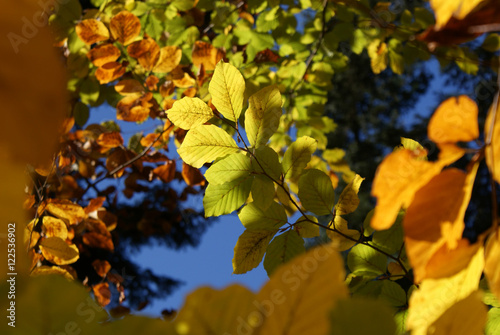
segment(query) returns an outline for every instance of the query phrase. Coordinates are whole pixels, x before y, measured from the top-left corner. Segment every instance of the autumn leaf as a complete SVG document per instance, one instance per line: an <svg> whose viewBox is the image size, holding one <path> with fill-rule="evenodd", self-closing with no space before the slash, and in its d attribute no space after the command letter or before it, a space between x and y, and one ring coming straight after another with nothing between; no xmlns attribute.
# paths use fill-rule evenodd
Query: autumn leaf
<svg viewBox="0 0 500 335"><path fill-rule="evenodd" d="M92 262L92 266L95 270L97 274L101 277L105 277L107 273L111 270L111 266L108 261L104 260L99 260L97 259Z"/></svg>
<svg viewBox="0 0 500 335"><path fill-rule="evenodd" d="M117 82L114 86L115 91L119 93L120 95L127 96L132 95L141 94L145 93L145 89L144 87L138 80L134 79L124 79Z"/></svg>
<svg viewBox="0 0 500 335"><path fill-rule="evenodd" d="M176 126L187 130L203 124L212 118L214 115L211 108L204 102L201 99L197 98L184 97L173 104L172 108L167 111L167 115L170 121Z"/></svg>
<svg viewBox="0 0 500 335"><path fill-rule="evenodd" d="M217 65L209 85L209 91L212 97L212 103L223 116L230 121L237 122L238 119L242 111L245 87L245 81L241 73L232 65L221 61Z"/></svg>
<svg viewBox="0 0 500 335"><path fill-rule="evenodd" d="M111 299L111 292L109 288L109 284L107 283L101 283L94 285L92 288L94 294L99 304L104 307L108 305L110 303Z"/></svg>
<svg viewBox="0 0 500 335"><path fill-rule="evenodd" d="M98 80L100 84L106 84L111 82L121 77L126 72L126 68L122 64L118 62L110 62L103 65L97 69L95 75Z"/></svg>
<svg viewBox="0 0 500 335"><path fill-rule="evenodd" d="M50 199L47 204L46 209L48 212L64 221L68 225L75 225L81 221L86 217L86 214L82 207L68 200Z"/></svg>
<svg viewBox="0 0 500 335"><path fill-rule="evenodd" d="M111 44L107 43L105 44L101 44L95 47L88 51L87 57L95 66L100 67L108 63L114 62L120 57L121 53L119 49L115 46Z"/></svg>
<svg viewBox="0 0 500 335"><path fill-rule="evenodd" d="M490 143L487 143L485 154L486 161L490 172L496 182L500 184L500 114L497 109L495 112L493 104L489 112L486 120L485 125L484 131L486 140L490 140ZM493 120L494 124L492 125Z"/></svg>
<svg viewBox="0 0 500 335"><path fill-rule="evenodd" d="M116 107L117 111L117 119L126 121L131 122L143 122L148 118L150 113L150 109L154 105L150 102L154 99L152 94L153 93L149 92L143 95L137 94L131 94L126 96L118 102Z"/></svg>
<svg viewBox="0 0 500 335"><path fill-rule="evenodd" d="M68 245L65 241L58 237L49 237L44 239L40 243L40 249L45 259L52 263L59 265L71 264L77 261L79 257L79 251L75 244Z"/></svg>
<svg viewBox="0 0 500 335"><path fill-rule="evenodd" d="M164 165L157 167L153 170L153 173L160 178L163 182L168 183L174 179L175 177L176 169L176 165L175 161L171 160L173 161L167 161Z"/></svg>
<svg viewBox="0 0 500 335"><path fill-rule="evenodd" d="M88 45L90 45L101 41L105 41L109 39L109 32L104 23L95 19L87 19L82 21L76 25L76 32L78 36L82 41Z"/></svg>
<svg viewBox="0 0 500 335"><path fill-rule="evenodd" d="M167 46L160 49L160 53L159 58L156 64L153 69L153 72L160 73L166 73L170 72L178 66L181 60L182 56L182 50L175 46Z"/></svg>
<svg viewBox="0 0 500 335"><path fill-rule="evenodd" d="M110 29L113 39L117 40L124 45L130 44L139 34L141 30L141 26L140 21L135 15L127 11L121 11L110 20Z"/></svg>
<svg viewBox="0 0 500 335"><path fill-rule="evenodd" d="M203 175L200 170L191 166L187 164L183 163L182 172L182 176L187 185L192 186L197 186L199 185L204 186L206 181Z"/></svg>
<svg viewBox="0 0 500 335"><path fill-rule="evenodd" d="M339 216L335 216L335 220L328 225L330 229L325 231L328 236L338 251L344 251L349 249L355 245L360 238L360 232L354 229L349 229L348 224L346 220ZM329 230L331 229L335 229L336 231Z"/></svg>
<svg viewBox="0 0 500 335"><path fill-rule="evenodd" d="M435 13L436 19L436 29L440 29L444 25L453 17L458 19L462 19L475 9L480 4L486 0L430 0L431 6Z"/></svg>
<svg viewBox="0 0 500 335"><path fill-rule="evenodd" d="M485 252L485 265L484 272L488 281L489 286L491 291L495 294L496 297L500 299L500 269L498 266L498 262L500 258L500 234L498 229L490 235L486 243Z"/></svg>
<svg viewBox="0 0 500 335"><path fill-rule="evenodd" d="M224 53L209 43L201 41L196 41L193 48L192 55L192 61L195 66L199 68L203 65L203 67L206 71L210 71L214 70L219 61L224 57Z"/></svg>
<svg viewBox="0 0 500 335"><path fill-rule="evenodd" d="M141 66L147 71L152 71L158 61L160 57L160 48L156 42L156 41L149 37L147 37L139 41L134 42L127 47L127 51L130 57L136 58Z"/></svg>
<svg viewBox="0 0 500 335"><path fill-rule="evenodd" d="M123 145L123 139L120 133L118 132L106 132L108 133L103 133L99 135L100 136L96 139L96 143L102 147L100 151L102 153L109 151L109 150L119 146Z"/></svg>
<svg viewBox="0 0 500 335"><path fill-rule="evenodd" d="M245 230L239 237L234 249L233 266L233 274L242 274L247 272L258 266L262 260L270 241L271 241L277 230Z"/></svg>
<svg viewBox="0 0 500 335"><path fill-rule="evenodd" d="M65 222L59 219L49 216L44 216L42 220L42 230L47 237L58 237L65 241L68 236L68 231Z"/></svg>

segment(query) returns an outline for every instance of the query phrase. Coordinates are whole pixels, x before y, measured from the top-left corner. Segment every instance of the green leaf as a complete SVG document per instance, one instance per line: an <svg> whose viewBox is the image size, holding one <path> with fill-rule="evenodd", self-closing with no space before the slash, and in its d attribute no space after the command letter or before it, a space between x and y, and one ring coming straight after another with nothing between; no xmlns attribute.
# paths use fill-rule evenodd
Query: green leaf
<svg viewBox="0 0 500 335"><path fill-rule="evenodd" d="M251 192L254 203L259 207L265 211L272 203L275 196L275 187L273 182L267 176L263 176L257 175L254 179L252 186Z"/></svg>
<svg viewBox="0 0 500 335"><path fill-rule="evenodd" d="M245 128L250 145L256 148L265 145L271 136L275 133L278 128L280 119L282 112L281 108L282 102L280 93L277 86L270 86L264 88L250 96L249 101L249 107L245 113Z"/></svg>
<svg viewBox="0 0 500 335"><path fill-rule="evenodd" d="M364 178L362 178L356 174L352 181L346 186L341 194L337 203L335 209L337 215L343 215L351 213L355 211L359 204L359 199L358 194L360 186Z"/></svg>
<svg viewBox="0 0 500 335"><path fill-rule="evenodd" d="M482 48L488 51L493 52L494 52L500 49L500 35L496 33L491 33L493 34L490 34L485 38L481 47Z"/></svg>
<svg viewBox="0 0 500 335"><path fill-rule="evenodd" d="M202 125L213 117L214 115L211 108L199 98L184 97L173 104L172 108L167 111L167 115L170 121L176 126L186 130Z"/></svg>
<svg viewBox="0 0 500 335"><path fill-rule="evenodd" d="M244 79L240 72L231 64L220 61L216 66L214 73L209 85L209 91L212 97L212 103L223 116L230 121L237 122L242 110L244 97L245 85Z"/></svg>
<svg viewBox="0 0 500 335"><path fill-rule="evenodd" d="M282 168L280 163L278 155L272 148L265 146L258 148L255 152L255 156L252 160L252 166L257 173L265 173L267 174L276 181L279 181L282 173Z"/></svg>
<svg viewBox="0 0 500 335"><path fill-rule="evenodd" d="M495 335L500 333L500 308L493 308L488 311L488 313L486 326L485 333L487 335Z"/></svg>
<svg viewBox="0 0 500 335"><path fill-rule="evenodd" d="M262 260L262 259L271 240L277 231L277 230L271 231L273 230L253 231L245 230L239 238L234 249L234 256L232 261L234 274L242 274L247 272L258 266Z"/></svg>
<svg viewBox="0 0 500 335"><path fill-rule="evenodd" d="M308 215L305 217L303 216L297 220L294 224L294 228L302 238L313 238L319 236L320 233L318 225L311 222L308 220L311 220L317 223L319 223L318 222L317 218L313 216Z"/></svg>
<svg viewBox="0 0 500 335"><path fill-rule="evenodd" d="M79 101L75 105L73 109L73 115L76 125L83 127L86 123L88 121L89 115L89 107L85 104Z"/></svg>
<svg viewBox="0 0 500 335"><path fill-rule="evenodd" d="M362 244L358 244L352 248L348 255L347 260L347 264L351 272L358 272L360 271L371 272L375 274L381 274L385 273L386 269L387 257L379 252L368 246Z"/></svg>
<svg viewBox="0 0 500 335"><path fill-rule="evenodd" d="M194 0L175 0L170 4L179 10L180 11L188 11L188 10L193 8L195 4L196 1Z"/></svg>
<svg viewBox="0 0 500 335"><path fill-rule="evenodd" d="M144 29L147 34L154 39L158 39L163 34L164 28L163 24L166 20L165 16L164 11L155 9L150 12L146 17L146 23Z"/></svg>
<svg viewBox="0 0 500 335"><path fill-rule="evenodd" d="M198 168L202 167L204 163L213 161L217 158L226 156L226 155L237 152L240 150L237 144L229 134L220 128L214 125L202 125L190 130L187 134L182 144L178 150L178 152L184 162L194 167Z"/></svg>
<svg viewBox="0 0 500 335"><path fill-rule="evenodd" d="M404 217L404 212L400 212L395 222L389 229L385 230L375 231L373 235L372 243L380 249L386 252L386 253L393 254L397 252L401 249L403 242L404 233L403 232L402 221Z"/></svg>
<svg viewBox="0 0 500 335"><path fill-rule="evenodd" d="M222 159L215 162L205 173L205 177L210 184L215 184L220 185L241 178L249 176L252 171L251 162L249 157L243 154L239 153L235 153L225 157Z"/></svg>
<svg viewBox="0 0 500 335"><path fill-rule="evenodd" d="M305 252L304 241L295 230L290 230L274 238L267 248L264 260L264 267L269 277L280 265L281 265L287 262L296 256Z"/></svg>
<svg viewBox="0 0 500 335"><path fill-rule="evenodd" d="M408 314L408 309L405 309L405 310L397 312L394 316L394 320L396 324L397 330L396 334L404 334L406 331L406 325Z"/></svg>
<svg viewBox="0 0 500 335"><path fill-rule="evenodd" d="M81 102L87 105L89 104L92 105L98 101L100 89L100 84L95 79L87 78L87 79L83 81L80 87L80 93L79 91Z"/></svg>
<svg viewBox="0 0 500 335"><path fill-rule="evenodd" d="M209 184L205 191L205 195L203 199L203 204L205 212L205 217L217 216L225 214L228 214L242 206L250 194L253 178L250 176L246 176L221 185Z"/></svg>
<svg viewBox="0 0 500 335"><path fill-rule="evenodd" d="M304 208L309 211L317 215L325 215L332 214L332 210L335 198L334 191L330 178L322 171L314 169L309 169L299 179L299 184L298 196Z"/></svg>
<svg viewBox="0 0 500 335"><path fill-rule="evenodd" d="M355 297L350 299L339 300L331 312L331 326L330 335L358 335L362 334L379 335L392 335L396 334L396 326L393 317L394 311L382 302L362 297Z"/></svg>
<svg viewBox="0 0 500 335"><path fill-rule="evenodd" d="M247 230L270 230L275 231L287 222L287 216L283 206L273 201L265 211L252 202L243 207L238 216L240 220Z"/></svg>
<svg viewBox="0 0 500 335"><path fill-rule="evenodd" d="M285 177L292 180L297 178L301 175L307 164L311 159L312 155L315 151L317 146L317 141L314 139L307 136L299 138L291 144L285 153L282 162L282 166Z"/></svg>

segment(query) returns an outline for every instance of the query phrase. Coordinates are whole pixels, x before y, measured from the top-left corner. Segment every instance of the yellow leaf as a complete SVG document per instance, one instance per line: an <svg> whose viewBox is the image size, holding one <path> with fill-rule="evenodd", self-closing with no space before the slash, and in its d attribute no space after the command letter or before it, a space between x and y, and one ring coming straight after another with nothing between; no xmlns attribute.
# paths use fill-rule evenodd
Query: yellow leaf
<svg viewBox="0 0 500 335"><path fill-rule="evenodd" d="M485 255L485 267L484 271L487 278L490 289L495 295L498 298L500 298L500 267L498 266L500 259L500 231L497 229L488 239L486 244Z"/></svg>
<svg viewBox="0 0 500 335"><path fill-rule="evenodd" d="M49 216L44 216L42 222L42 230L48 238L49 237L58 237L62 239L62 240L66 240L68 233L66 225L62 220Z"/></svg>
<svg viewBox="0 0 500 335"><path fill-rule="evenodd" d="M57 266L41 266L36 268L32 271L30 275L32 276L49 275L53 274L57 275L61 275L67 279L68 280L74 280L75 278L68 271Z"/></svg>
<svg viewBox="0 0 500 335"><path fill-rule="evenodd" d="M214 115L211 108L204 102L201 99L197 98L184 97L174 103L172 108L167 111L167 115L170 121L176 126L187 130L203 124L211 119Z"/></svg>
<svg viewBox="0 0 500 335"><path fill-rule="evenodd" d="M68 200L50 199L46 207L46 210L53 215L62 220L68 225L74 225L78 223L83 220L86 216L86 214L82 207Z"/></svg>
<svg viewBox="0 0 500 335"><path fill-rule="evenodd" d="M209 91L212 97L212 103L223 116L230 121L237 122L242 110L244 97L245 85L245 80L237 68L230 64L220 61L215 68L214 73L209 85Z"/></svg>
<svg viewBox="0 0 500 335"><path fill-rule="evenodd" d="M35 220L32 220L26 227L24 230L24 245L29 249L33 248L36 244L38 241L40 237L40 233L36 231L32 231L35 225ZM28 245L29 242L29 247Z"/></svg>
<svg viewBox="0 0 500 335"><path fill-rule="evenodd" d="M458 19L462 19L475 9L480 3L486 0L430 0L431 6L435 13L436 19L436 29L438 30L443 26L453 17Z"/></svg>
<svg viewBox="0 0 500 335"><path fill-rule="evenodd" d="M110 30L112 35L115 40L117 40L124 45L128 45L139 35L141 28L140 20L133 14L127 11L121 11L110 20Z"/></svg>
<svg viewBox="0 0 500 335"><path fill-rule="evenodd" d="M455 303L430 326L433 335L447 335L451 334L456 335L484 335L483 331L487 320L487 308L482 300L482 292L474 291L467 297Z"/></svg>
<svg viewBox="0 0 500 335"><path fill-rule="evenodd" d="M310 137L306 136L302 136L290 145L286 151L283 157L282 163L282 167L285 177L289 179L294 180L298 178L303 173L305 168L311 159L312 155L316 150L317 146L317 141Z"/></svg>
<svg viewBox="0 0 500 335"><path fill-rule="evenodd" d="M234 249L234 256L232 261L234 274L242 274L251 270L259 265L266 251L266 249L277 230L245 230L239 237Z"/></svg>
<svg viewBox="0 0 500 335"><path fill-rule="evenodd" d="M386 43L382 42L377 39L372 42L367 48L368 54L371 60L371 67L374 74L378 74L385 70L387 66L388 60L388 49Z"/></svg>
<svg viewBox="0 0 500 335"><path fill-rule="evenodd" d="M124 96L139 94L141 94L141 95L145 92L145 88L144 87L138 80L134 79L126 79L119 81L114 87L115 91Z"/></svg>
<svg viewBox="0 0 500 335"><path fill-rule="evenodd" d="M231 136L223 130L215 125L202 125L188 131L188 132L178 152L184 162L196 168L202 167L204 163L213 161L217 158L226 156L226 155L237 152L240 150L238 146Z"/></svg>
<svg viewBox="0 0 500 335"><path fill-rule="evenodd" d="M500 183L500 103L499 108L495 111L491 107L487 119L485 123L485 138L487 139L491 138L491 142L486 148L485 155L487 164L490 171L494 179L498 183ZM495 122L492 128L491 122L496 111Z"/></svg>
<svg viewBox="0 0 500 335"><path fill-rule="evenodd" d="M77 24L75 29L78 36L83 42L89 45L102 41L109 40L109 32L104 23L95 19L86 19Z"/></svg>
<svg viewBox="0 0 500 335"><path fill-rule="evenodd" d="M484 257L482 246L473 257L466 268L451 277L436 279L426 279L420 284L419 289L413 292L409 302L409 312L407 322L407 329L412 331L412 335L421 335L428 334L432 324L452 306L457 302L468 297L470 294L478 289L479 283L484 266Z"/></svg>
<svg viewBox="0 0 500 335"><path fill-rule="evenodd" d="M160 49L160 55L158 61L153 69L153 72L160 73L166 73L170 72L178 66L181 60L182 56L182 51L179 47L173 46L167 46Z"/></svg>
<svg viewBox="0 0 500 335"><path fill-rule="evenodd" d="M351 213L355 211L359 204L358 192L361 184L364 179L356 174L353 180L346 186L341 194L337 203L335 207L335 211L336 215L343 215Z"/></svg>
<svg viewBox="0 0 500 335"><path fill-rule="evenodd" d="M79 257L79 253L78 249L75 244L68 245L65 241L58 237L49 237L44 239L40 243L40 249L45 259L55 264L60 265L71 264L77 261Z"/></svg>
<svg viewBox="0 0 500 335"><path fill-rule="evenodd" d="M329 228L335 228L338 232L330 230L326 230L326 233L332 242L332 244L336 247L338 251L344 251L349 249L356 244L360 237L360 232L356 230L348 228L348 224L346 220L341 217L337 215L334 220L334 222L329 224ZM347 238L350 237L351 239Z"/></svg>
<svg viewBox="0 0 500 335"><path fill-rule="evenodd" d="M329 244L311 249L306 253L295 258L277 269L258 294L256 300L262 304L266 301L265 308L258 308L260 313L252 318L250 314L247 322L249 333L252 328L257 328L255 335L280 334L294 335L313 334L329 334L330 320L328 313L335 305L337 300L348 297L348 291L344 283L345 274L343 261L333 245Z"/></svg>
<svg viewBox="0 0 500 335"><path fill-rule="evenodd" d="M237 285L232 285L220 290L216 290L210 287L203 287L199 288L187 296L184 304L174 322L174 327L178 335L227 334L238 334L246 327L247 317L254 315L255 303L259 303L255 298L255 294L243 286ZM267 302L259 302L265 306Z"/></svg>

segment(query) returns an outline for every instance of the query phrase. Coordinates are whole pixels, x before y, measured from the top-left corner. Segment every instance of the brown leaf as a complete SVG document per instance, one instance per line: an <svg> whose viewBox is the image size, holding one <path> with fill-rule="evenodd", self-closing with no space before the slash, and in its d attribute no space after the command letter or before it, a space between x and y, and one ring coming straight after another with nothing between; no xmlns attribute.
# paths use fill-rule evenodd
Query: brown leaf
<svg viewBox="0 0 500 335"><path fill-rule="evenodd" d="M141 30L141 24L139 19L133 14L127 11L121 11L110 20L110 30L113 38L118 41L124 45L130 44L139 34Z"/></svg>
<svg viewBox="0 0 500 335"><path fill-rule="evenodd" d="M205 70L209 71L213 71L216 65L220 60L224 58L225 54L220 50L215 47L209 43L200 41L196 41L192 53L192 62L196 67L200 68L202 64Z"/></svg>
<svg viewBox="0 0 500 335"><path fill-rule="evenodd" d="M106 199L105 197L97 197L99 198L91 199L89 203L89 204L84 210L86 214L88 214L97 210L102 207L103 204Z"/></svg>
<svg viewBox="0 0 500 335"><path fill-rule="evenodd" d="M156 41L149 37L147 37L139 41L134 42L127 47L127 51L131 57L136 58L141 66L147 71L152 71L158 61L160 57L160 48L156 42Z"/></svg>
<svg viewBox="0 0 500 335"><path fill-rule="evenodd" d="M167 183L171 181L175 178L176 166L176 165L175 161L171 160L172 161L167 161L164 165L157 167L153 170L154 174L160 178L163 182Z"/></svg>
<svg viewBox="0 0 500 335"><path fill-rule="evenodd" d="M145 92L145 88L144 87L138 80L134 79L123 79L118 82L114 87L115 91L124 96L141 94L139 95L141 95Z"/></svg>
<svg viewBox="0 0 500 335"><path fill-rule="evenodd" d="M205 179L199 169L193 167L183 162L182 176L187 185L192 186L202 185L201 186L205 185Z"/></svg>
<svg viewBox="0 0 500 335"><path fill-rule="evenodd" d="M268 62L275 63L277 64L279 59L279 55L273 51L269 49L264 50L257 53L254 60L256 64Z"/></svg>
<svg viewBox="0 0 500 335"><path fill-rule="evenodd" d="M126 68L121 63L115 62L111 62L105 64L97 69L95 75L98 80L99 80L100 84L106 84L115 80L121 77L126 72Z"/></svg>
<svg viewBox="0 0 500 335"><path fill-rule="evenodd" d="M157 84L159 83L159 79L155 75L151 75L147 77L145 81L146 85L147 88L151 91L156 91L157 89Z"/></svg>
<svg viewBox="0 0 500 335"><path fill-rule="evenodd" d="M161 96L165 98L169 96L174 92L175 86L173 82L169 80L168 80L164 82L162 86L160 86L160 92Z"/></svg>
<svg viewBox="0 0 500 335"><path fill-rule="evenodd" d="M106 167L109 172L111 172L117 168L121 166L131 159L132 156L129 153L129 152L121 148L116 148L108 157L106 161ZM123 168L114 174L118 177L122 177L125 167L124 166Z"/></svg>
<svg viewBox="0 0 500 335"><path fill-rule="evenodd" d="M117 105L117 119L132 122L143 122L148 118L150 113L150 108L154 105L150 102L153 98L152 94L153 93L149 92L144 95L135 94L129 95L120 100Z"/></svg>
<svg viewBox="0 0 500 335"><path fill-rule="evenodd" d="M104 133L100 134L96 141L97 144L101 146L100 153L104 153L116 147L123 145L123 139L120 133L121 132L106 132L108 133Z"/></svg>
<svg viewBox="0 0 500 335"><path fill-rule="evenodd" d="M89 45L102 41L109 40L109 32L104 23L95 19L87 19L82 21L76 25L76 32L79 38L85 43Z"/></svg>
<svg viewBox="0 0 500 335"><path fill-rule="evenodd" d="M105 43L97 46L93 48L87 53L87 57L94 65L99 67L111 62L115 62L119 58L121 54L120 50L115 46L109 43Z"/></svg>
<svg viewBox="0 0 500 335"><path fill-rule="evenodd" d="M110 303L111 299L111 292L109 288L109 284L107 283L100 283L93 286L93 292L99 304L104 307L106 306Z"/></svg>
<svg viewBox="0 0 500 335"><path fill-rule="evenodd" d="M88 245L89 247L102 249L110 251L114 251L114 245L112 240L111 233L107 229L106 225L101 220L91 219L87 219L86 224L87 233L83 234L82 239L84 244Z"/></svg>
<svg viewBox="0 0 500 335"><path fill-rule="evenodd" d="M99 276L104 278L109 271L111 270L111 266L108 261L96 259L92 263L92 265L94 269Z"/></svg>
<svg viewBox="0 0 500 335"><path fill-rule="evenodd" d="M175 46L168 46L161 48L159 58L153 70L154 72L161 73L166 73L170 72L178 66L181 60L182 56L182 51L179 47Z"/></svg>

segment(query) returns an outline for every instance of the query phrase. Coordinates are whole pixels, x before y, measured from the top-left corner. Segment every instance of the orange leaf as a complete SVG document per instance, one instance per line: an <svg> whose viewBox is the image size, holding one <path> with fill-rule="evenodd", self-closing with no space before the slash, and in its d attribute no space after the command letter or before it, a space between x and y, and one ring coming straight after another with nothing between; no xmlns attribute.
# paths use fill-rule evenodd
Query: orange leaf
<svg viewBox="0 0 500 335"><path fill-rule="evenodd" d="M273 51L269 49L264 50L257 53L254 60L257 64L261 63L270 62L278 64L279 57L280 56Z"/></svg>
<svg viewBox="0 0 500 335"><path fill-rule="evenodd" d="M111 270L111 266L108 261L96 259L92 263L92 265L96 272L100 277L105 277L107 273Z"/></svg>
<svg viewBox="0 0 500 335"><path fill-rule="evenodd" d="M118 41L124 45L128 45L139 35L141 28L141 24L139 19L133 14L127 11L121 11L110 20L110 30L113 38Z"/></svg>
<svg viewBox="0 0 500 335"><path fill-rule="evenodd" d="M102 147L100 150L101 153L104 153L108 151L113 148L123 145L123 139L120 133L118 132L106 132L108 133L104 133L100 134L96 141L96 143Z"/></svg>
<svg viewBox="0 0 500 335"><path fill-rule="evenodd" d="M89 45L102 41L109 40L109 32L104 23L95 19L87 19L82 21L76 25L76 32L79 38L85 43Z"/></svg>
<svg viewBox="0 0 500 335"><path fill-rule="evenodd" d="M153 71L159 73L165 73L170 72L179 65L182 57L182 51L179 47L175 46L168 46L161 48L159 58L153 70Z"/></svg>
<svg viewBox="0 0 500 335"><path fill-rule="evenodd" d="M156 41L149 37L147 37L139 41L134 42L127 47L127 51L131 57L136 58L141 66L147 71L151 71L157 63L160 57L160 48L156 42Z"/></svg>
<svg viewBox="0 0 500 335"><path fill-rule="evenodd" d="M204 42L200 41L196 41L192 53L192 61L195 66L199 68L203 65L204 69L208 71L213 71L217 63L225 56L223 52L215 47L209 43Z"/></svg>
<svg viewBox="0 0 500 335"><path fill-rule="evenodd" d="M479 134L478 124L477 120L478 116L478 108L475 102L464 95L450 98L441 103L431 118L428 125L428 137L440 146L442 151L445 144L449 149L460 154L461 149L455 146L455 142L468 142L478 138Z"/></svg>
<svg viewBox="0 0 500 335"><path fill-rule="evenodd" d="M157 84L159 83L159 79L155 75L151 75L147 77L145 81L147 88L151 91L156 91L157 89Z"/></svg>
<svg viewBox="0 0 500 335"><path fill-rule="evenodd" d="M169 96L174 92L175 86L172 81L168 80L164 82L162 86L160 86L160 92L161 96L165 98Z"/></svg>
<svg viewBox="0 0 500 335"><path fill-rule="evenodd" d="M176 87L183 88L188 88L194 86L196 82L194 78L193 78L187 73L183 73L182 77L179 79L174 79L173 82L174 83Z"/></svg>
<svg viewBox="0 0 500 335"><path fill-rule="evenodd" d="M100 283L93 286L93 292L99 304L104 307L110 303L111 299L111 291L110 291L108 283Z"/></svg>
<svg viewBox="0 0 500 335"><path fill-rule="evenodd" d="M500 104L498 109L495 111L491 108L488 114L487 119L485 123L485 139L491 138L491 142L486 148L485 155L487 164L491 174L496 182L500 184ZM496 111L495 121L492 128L492 119Z"/></svg>
<svg viewBox="0 0 500 335"><path fill-rule="evenodd" d="M86 219L86 228L87 232L82 236L83 243L89 246L94 248L98 248L110 251L114 251L114 246L111 234L108 230L106 225L101 220L91 219Z"/></svg>
<svg viewBox="0 0 500 335"><path fill-rule="evenodd" d="M137 93L141 94L145 92L145 90L143 86L138 80L134 79L126 79L119 81L114 87L116 92L117 92L121 95L125 96L137 94Z"/></svg>
<svg viewBox="0 0 500 335"><path fill-rule="evenodd" d="M172 160L165 163L164 165L157 167L153 170L154 174L160 178L163 182L167 183L173 180L175 176L176 169L176 165L175 161Z"/></svg>
<svg viewBox="0 0 500 335"><path fill-rule="evenodd" d="M83 220L86 216L86 214L82 207L68 200L50 199L49 198L46 208L47 211L53 215L63 220L68 225L74 225L78 223Z"/></svg>
<svg viewBox="0 0 500 335"><path fill-rule="evenodd" d="M121 55L120 50L115 46L111 44L107 43L103 44L97 46L93 48L87 53L87 57L94 65L99 67L105 64L116 61Z"/></svg>
<svg viewBox="0 0 500 335"><path fill-rule="evenodd" d="M142 122L146 120L149 116L151 104L147 102L152 99L152 95L150 92L145 95L141 96L137 94L132 95L128 95L118 102L117 107L117 119L132 122Z"/></svg>
<svg viewBox="0 0 500 335"><path fill-rule="evenodd" d="M161 136L157 133L149 133L151 134L147 134L145 137L141 138L140 142L142 146L147 147L155 143L158 145L161 145L161 141L159 140L159 136Z"/></svg>
<svg viewBox="0 0 500 335"><path fill-rule="evenodd" d="M373 184L372 193L377 199L377 205L370 225L375 229L380 230L388 229L394 223L401 208L409 206L417 190L424 185L433 177L440 172L442 166L419 159L421 157L425 157L427 153L421 150L416 150L402 149L388 155L379 166Z"/></svg>
<svg viewBox="0 0 500 335"><path fill-rule="evenodd" d="M106 199L105 197L97 197L99 198L91 199L89 203L89 204L84 210L86 214L88 214L97 210L102 207L103 204Z"/></svg>
<svg viewBox="0 0 500 335"><path fill-rule="evenodd" d="M99 80L100 84L105 84L113 81L121 77L126 72L126 68L121 63L115 62L111 62L105 64L97 69L95 75L98 80Z"/></svg>
<svg viewBox="0 0 500 335"><path fill-rule="evenodd" d="M485 265L484 272L488 280L489 288L495 295L500 300L500 268L498 265L500 261L500 232L498 229L492 234L491 234L487 241L485 249Z"/></svg>
<svg viewBox="0 0 500 335"><path fill-rule="evenodd" d="M131 158L132 158L128 151L125 150L121 148L116 148L108 157L106 161L106 167L109 172L111 172L117 168L125 164ZM124 166L122 169L118 171L115 175L119 177L124 174L123 173L125 168Z"/></svg>
<svg viewBox="0 0 500 335"><path fill-rule="evenodd" d="M205 179L199 169L197 169L183 162L182 176L187 185L192 186L203 185L201 186L205 185Z"/></svg>

